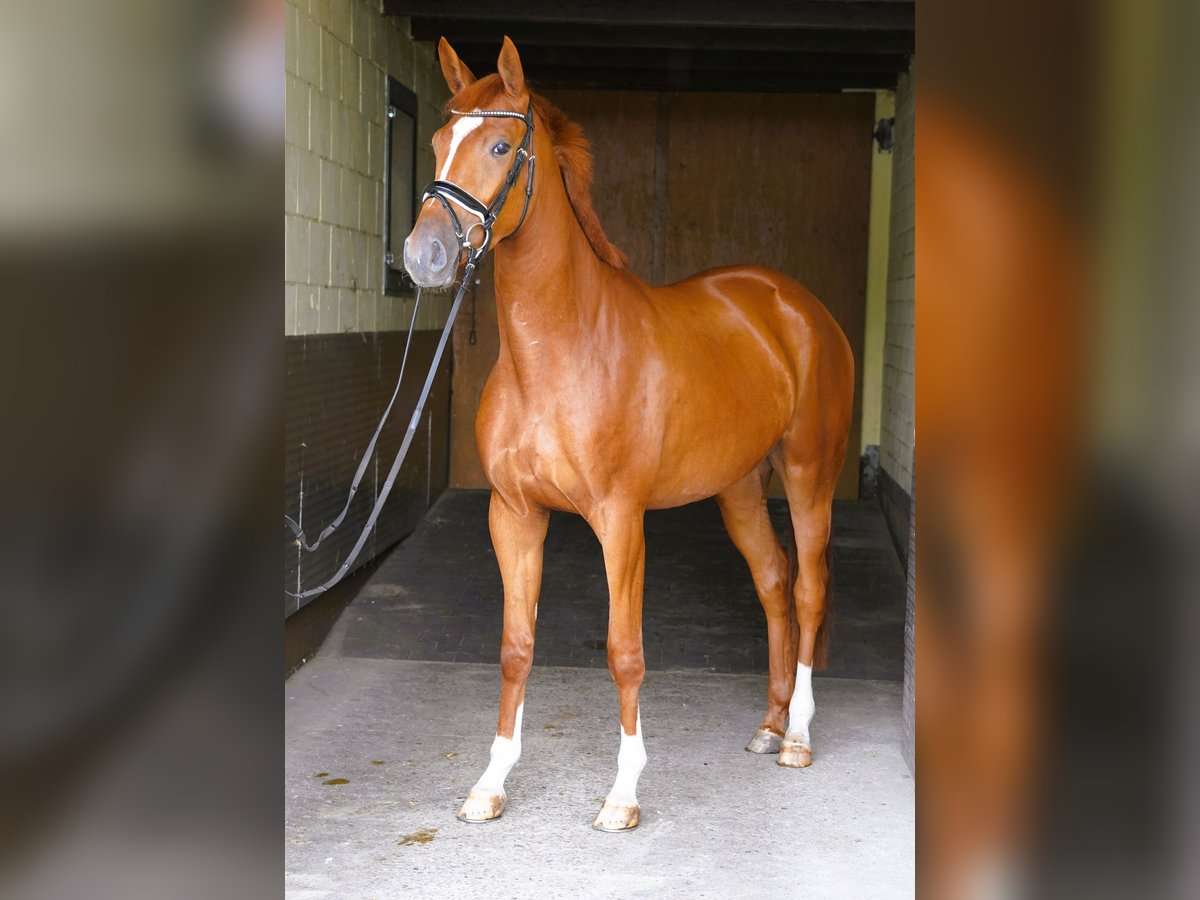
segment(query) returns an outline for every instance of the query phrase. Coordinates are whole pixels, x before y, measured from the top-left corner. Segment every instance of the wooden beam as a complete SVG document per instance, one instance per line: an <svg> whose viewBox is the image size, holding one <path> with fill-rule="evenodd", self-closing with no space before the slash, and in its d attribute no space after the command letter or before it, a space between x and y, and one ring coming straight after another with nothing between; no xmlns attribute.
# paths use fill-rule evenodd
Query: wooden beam
<svg viewBox="0 0 1200 900"><path fill-rule="evenodd" d="M768 93L827 93L853 89L895 89L897 77L893 72L794 72L691 70L674 71L663 69L606 69L558 67L525 72L533 89L661 90Z"/></svg>
<svg viewBox="0 0 1200 900"><path fill-rule="evenodd" d="M641 0L637 3L617 4L604 0L522 0L505 4L487 0L456 0L452 4L442 0L384 0L384 12L390 15L417 17L443 17L450 11L457 20L528 21L568 23L666 25L692 25L776 28L867 29L912 31L915 26L915 3L892 0L798 0L784 3L773 0L743 0L733 3L723 0Z"/></svg>
<svg viewBox="0 0 1200 900"><path fill-rule="evenodd" d="M828 54L727 51L700 51L677 49L649 52L645 49L606 46L584 47L550 47L525 45L521 49L522 63L527 73L534 76L543 69L610 69L633 68L675 70L716 70L730 72L768 71L773 72L902 72L908 69L908 56L901 54ZM493 71L496 66L497 49L494 43L481 44L454 42L456 53L477 73Z"/></svg>
<svg viewBox="0 0 1200 900"><path fill-rule="evenodd" d="M425 18L410 19L411 36L416 40L435 41L444 36L457 48L460 43L491 44L497 51L505 33L515 41L522 52L530 46L561 47L619 47L653 49L681 49L718 51L802 52L912 54L915 48L914 32L910 31L713 28L698 26L659 27L655 26L532 22L526 21L467 20L441 17Z"/></svg>

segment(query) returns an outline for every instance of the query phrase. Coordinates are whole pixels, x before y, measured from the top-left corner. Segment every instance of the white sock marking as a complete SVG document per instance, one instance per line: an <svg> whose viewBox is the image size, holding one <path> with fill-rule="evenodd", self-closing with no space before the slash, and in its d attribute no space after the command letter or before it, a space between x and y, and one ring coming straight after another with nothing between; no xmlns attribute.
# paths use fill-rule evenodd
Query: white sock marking
<svg viewBox="0 0 1200 900"><path fill-rule="evenodd" d="M613 786L606 799L606 803L620 805L637 805L636 790L637 782L645 766L647 759L643 741L639 709L636 727L634 735L627 735L621 728L621 741L618 756L618 772Z"/></svg>
<svg viewBox="0 0 1200 900"><path fill-rule="evenodd" d="M461 117L453 124L450 147L446 159L438 176L438 180L445 180L457 150L466 135L481 125L485 119L478 117Z"/></svg>
<svg viewBox="0 0 1200 900"><path fill-rule="evenodd" d="M809 727L815 711L815 704L812 691L812 667L798 662L794 691L789 706L789 722L786 738L790 740L796 740L810 746Z"/></svg>
<svg viewBox="0 0 1200 900"><path fill-rule="evenodd" d="M506 777L519 760L521 752L521 733L523 714L523 702L517 709L512 740L499 735L495 737L491 748L489 765L472 790L495 794L504 795L504 784Z"/></svg>

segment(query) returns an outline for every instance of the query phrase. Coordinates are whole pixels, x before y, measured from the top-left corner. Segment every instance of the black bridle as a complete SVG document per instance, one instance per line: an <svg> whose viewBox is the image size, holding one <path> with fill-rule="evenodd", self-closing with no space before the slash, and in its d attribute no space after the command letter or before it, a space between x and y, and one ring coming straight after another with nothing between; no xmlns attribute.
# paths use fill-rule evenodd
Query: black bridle
<svg viewBox="0 0 1200 900"><path fill-rule="evenodd" d="M431 198L438 200L449 215L461 248L468 253L468 264L476 263L489 248L492 238L492 229L523 167L528 167L523 210L517 226L509 236L519 230L527 214L533 190L535 158L532 154L534 123L533 109L531 102L525 114L503 110L450 111L455 116L494 118L514 118L522 120L526 125L525 133L506 178L490 204L486 204L455 183L445 180L435 180L427 186L422 196L422 203ZM455 203L481 220L464 229L454 208ZM471 232L478 227L482 228L484 235L482 244L475 248L470 241Z"/></svg>

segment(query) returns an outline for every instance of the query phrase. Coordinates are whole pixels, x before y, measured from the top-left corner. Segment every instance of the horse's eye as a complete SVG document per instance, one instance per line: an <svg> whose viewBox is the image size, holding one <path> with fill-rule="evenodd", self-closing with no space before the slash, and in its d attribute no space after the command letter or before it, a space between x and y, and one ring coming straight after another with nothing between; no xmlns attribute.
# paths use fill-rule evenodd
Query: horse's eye
<svg viewBox="0 0 1200 900"><path fill-rule="evenodd" d="M496 156L502 156L507 154L510 149L510 145L506 142L501 141L493 146L491 152Z"/></svg>

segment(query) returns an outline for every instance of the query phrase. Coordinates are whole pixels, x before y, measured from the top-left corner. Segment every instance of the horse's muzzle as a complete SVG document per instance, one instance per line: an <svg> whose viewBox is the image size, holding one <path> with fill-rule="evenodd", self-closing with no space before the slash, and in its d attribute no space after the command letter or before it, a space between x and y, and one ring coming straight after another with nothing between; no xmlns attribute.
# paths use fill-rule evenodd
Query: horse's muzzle
<svg viewBox="0 0 1200 900"><path fill-rule="evenodd" d="M403 254L405 268L415 284L424 288L444 288L452 285L457 270L460 252L459 243L449 222L440 221L443 217L423 217L405 241Z"/></svg>

